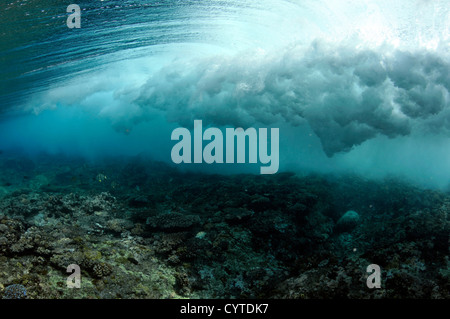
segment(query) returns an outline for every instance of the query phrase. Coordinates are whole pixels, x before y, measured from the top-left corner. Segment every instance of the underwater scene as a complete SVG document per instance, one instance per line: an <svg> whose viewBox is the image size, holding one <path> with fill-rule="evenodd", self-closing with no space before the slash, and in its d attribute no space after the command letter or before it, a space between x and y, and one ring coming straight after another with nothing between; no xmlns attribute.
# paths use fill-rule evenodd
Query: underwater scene
<svg viewBox="0 0 450 319"><path fill-rule="evenodd" d="M450 295L450 6L449 0L157 0L2 0L0 4L0 299L449 299Z"/></svg>

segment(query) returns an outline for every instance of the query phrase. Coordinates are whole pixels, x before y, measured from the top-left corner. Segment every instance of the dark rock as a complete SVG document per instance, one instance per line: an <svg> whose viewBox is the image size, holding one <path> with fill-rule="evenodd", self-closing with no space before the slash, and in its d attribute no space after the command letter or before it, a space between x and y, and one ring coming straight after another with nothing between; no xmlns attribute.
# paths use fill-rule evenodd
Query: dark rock
<svg viewBox="0 0 450 319"><path fill-rule="evenodd" d="M223 214L224 212L224 214L223 218L230 224L242 224L249 220L250 218L254 213L251 211L244 208L225 208Z"/></svg>
<svg viewBox="0 0 450 319"><path fill-rule="evenodd" d="M136 196L129 199L128 203L130 207L138 208L145 207L149 206L150 202L146 196L142 196L142 195L140 196Z"/></svg>
<svg viewBox="0 0 450 319"><path fill-rule="evenodd" d="M163 231L175 231L186 230L192 228L200 223L200 217L197 215L185 215L178 213L167 213L161 214L156 216L147 218L147 225L151 228Z"/></svg>
<svg viewBox="0 0 450 319"><path fill-rule="evenodd" d="M350 232L358 225L360 221L360 217L358 213L354 211L350 210L349 210L339 219L336 225L336 231L341 232Z"/></svg>

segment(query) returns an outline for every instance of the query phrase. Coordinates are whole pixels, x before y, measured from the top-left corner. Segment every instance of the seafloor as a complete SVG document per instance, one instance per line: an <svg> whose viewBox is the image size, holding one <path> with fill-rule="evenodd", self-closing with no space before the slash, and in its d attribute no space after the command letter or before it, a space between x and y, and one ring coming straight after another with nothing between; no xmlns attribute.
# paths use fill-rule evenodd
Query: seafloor
<svg viewBox="0 0 450 319"><path fill-rule="evenodd" d="M354 176L297 175L286 172L268 176L252 175L222 176L180 172L176 168L139 157L131 159L116 158L94 163L78 159L44 155L32 158L5 152L0 155L0 297L12 298L10 287L19 287L26 290L26 298L358 298L450 298L449 230L450 194L442 191L421 189L395 179L374 181ZM381 289L369 289L366 284L367 276L366 267L377 263L381 268ZM71 263L81 266L81 288L67 288L67 269ZM358 212L345 221L341 217L349 210Z"/></svg>

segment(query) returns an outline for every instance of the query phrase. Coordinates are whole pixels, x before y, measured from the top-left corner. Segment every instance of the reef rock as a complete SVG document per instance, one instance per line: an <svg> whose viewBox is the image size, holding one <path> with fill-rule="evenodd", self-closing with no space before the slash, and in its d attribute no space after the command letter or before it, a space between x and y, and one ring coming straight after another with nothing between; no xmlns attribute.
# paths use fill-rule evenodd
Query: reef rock
<svg viewBox="0 0 450 319"><path fill-rule="evenodd" d="M360 221L360 217L358 213L352 210L349 210L339 219L336 225L336 230L339 232L350 232L358 225Z"/></svg>

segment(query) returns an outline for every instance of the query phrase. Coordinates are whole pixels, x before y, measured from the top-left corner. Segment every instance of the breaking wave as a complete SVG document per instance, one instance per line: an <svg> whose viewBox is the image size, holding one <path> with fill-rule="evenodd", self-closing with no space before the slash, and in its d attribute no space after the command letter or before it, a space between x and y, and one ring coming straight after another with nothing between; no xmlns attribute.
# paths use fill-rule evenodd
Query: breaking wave
<svg viewBox="0 0 450 319"><path fill-rule="evenodd" d="M35 8L28 13L41 28L33 31L41 41L14 47L18 40L6 39L2 57L2 81L10 86L2 92L4 102L2 135L11 137L0 144L4 148L20 145L24 148L42 147L86 153L123 153L148 150L153 154L168 154L170 146L160 142L163 131L170 145L170 129L179 125L191 127L195 118L214 126L274 126L282 128L280 135L280 165L286 169L291 167L323 171L349 170L371 176L396 173L433 186L447 186L450 169L450 117L449 98L450 84L449 11L445 1L360 1L302 1L224 1L93 1L79 4L83 8L81 29L71 31L65 27L65 7L49 1L23 3L23 8ZM65 131L57 141L50 134L34 134L32 129L18 130L15 120L36 130L43 126ZM1 12L6 16L13 12L22 17L23 9L9 3ZM59 22L53 34L42 21L46 18ZM5 17L2 33L14 27ZM47 15L37 14L40 5ZM93 135L99 136L97 143L90 140ZM24 38L25 29L16 31Z"/></svg>

